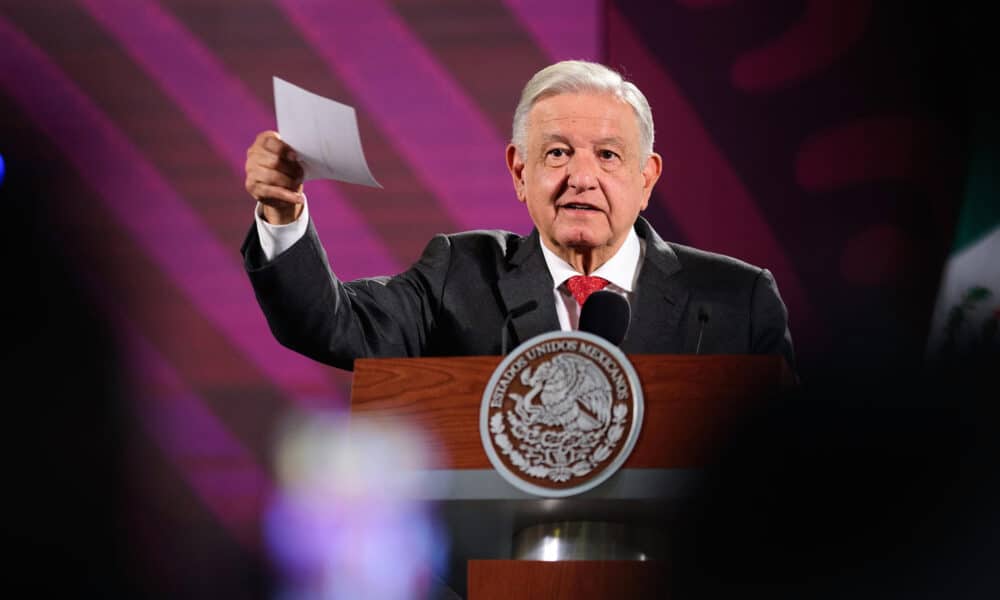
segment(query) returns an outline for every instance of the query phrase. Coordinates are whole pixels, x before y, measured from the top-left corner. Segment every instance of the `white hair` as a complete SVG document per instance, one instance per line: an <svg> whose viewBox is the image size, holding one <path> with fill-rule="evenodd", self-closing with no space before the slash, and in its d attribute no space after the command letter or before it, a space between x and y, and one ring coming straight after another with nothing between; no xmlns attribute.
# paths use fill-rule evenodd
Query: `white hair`
<svg viewBox="0 0 1000 600"><path fill-rule="evenodd" d="M624 101L632 107L638 123L643 161L653 152L654 128L651 109L643 93L632 83L626 80L617 72L601 64L577 60L568 60L555 63L537 72L525 85L514 115L512 130L512 142L522 156L526 156L527 116L533 106L541 99L564 93L607 93Z"/></svg>

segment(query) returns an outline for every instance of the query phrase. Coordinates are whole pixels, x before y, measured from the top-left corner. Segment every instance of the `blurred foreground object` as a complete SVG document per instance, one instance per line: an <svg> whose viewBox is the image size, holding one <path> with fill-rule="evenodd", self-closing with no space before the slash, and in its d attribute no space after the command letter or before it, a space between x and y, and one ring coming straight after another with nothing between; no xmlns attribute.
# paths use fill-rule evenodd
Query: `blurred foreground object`
<svg viewBox="0 0 1000 600"><path fill-rule="evenodd" d="M265 536L280 579L276 597L288 600L369 598L410 600L429 597L436 566L444 564L447 555L443 536L438 529L429 505L417 499L423 482L418 474L429 466L426 442L416 430L395 426L377 425L362 419L330 414L294 415L279 432L275 452L278 489L265 519Z"/></svg>
<svg viewBox="0 0 1000 600"><path fill-rule="evenodd" d="M1000 156L1000 116L985 114L978 117L976 133L977 139L968 167L965 194L951 253L943 271L927 349L928 358L936 362L960 361L988 356L1000 357L1000 334L997 329L1000 318L1000 202L1000 180L995 167Z"/></svg>

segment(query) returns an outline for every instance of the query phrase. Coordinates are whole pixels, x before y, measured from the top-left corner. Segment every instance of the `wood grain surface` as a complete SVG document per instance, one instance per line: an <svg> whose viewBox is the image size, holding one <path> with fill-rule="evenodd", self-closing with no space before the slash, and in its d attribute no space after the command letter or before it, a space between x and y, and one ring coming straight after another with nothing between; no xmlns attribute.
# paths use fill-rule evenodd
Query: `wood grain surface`
<svg viewBox="0 0 1000 600"><path fill-rule="evenodd" d="M693 356L689 355L630 355L629 359L637 372L644 395L645 415L639 439L624 468L681 468L698 466L734 422L747 411L771 398L790 383L785 362L778 356L740 355ZM362 359L356 361L352 391L351 415L417 426L431 439L436 468L489 469L491 465L481 443L479 417L483 391L493 371L502 360L499 356L391 359Z"/></svg>
<svg viewBox="0 0 1000 600"><path fill-rule="evenodd" d="M515 560L469 560L468 565L468 600L530 600L534 599L545 600L563 599L575 600L663 598L662 587L665 566L655 561L561 561L555 562Z"/></svg>

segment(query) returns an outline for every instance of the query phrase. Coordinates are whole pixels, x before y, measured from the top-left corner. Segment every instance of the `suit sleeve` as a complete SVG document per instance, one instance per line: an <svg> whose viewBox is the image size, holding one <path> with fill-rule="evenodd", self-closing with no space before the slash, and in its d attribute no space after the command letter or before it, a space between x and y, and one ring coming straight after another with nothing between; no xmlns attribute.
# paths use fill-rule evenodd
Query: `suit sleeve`
<svg viewBox="0 0 1000 600"><path fill-rule="evenodd" d="M794 350L789 326L787 309L780 295L773 275L766 269L762 269L755 282L752 298L750 330L750 352L760 354L782 354L794 372L795 369Z"/></svg>
<svg viewBox="0 0 1000 600"><path fill-rule="evenodd" d="M283 345L318 361L343 369L351 369L356 358L419 356L426 346L438 312L450 262L451 248L447 237L439 234L428 244L418 262L400 275L343 282L338 279L331 268L314 226L311 221L305 236L271 262L264 259L255 227L251 229L242 248L244 264L259 304L276 339Z"/></svg>

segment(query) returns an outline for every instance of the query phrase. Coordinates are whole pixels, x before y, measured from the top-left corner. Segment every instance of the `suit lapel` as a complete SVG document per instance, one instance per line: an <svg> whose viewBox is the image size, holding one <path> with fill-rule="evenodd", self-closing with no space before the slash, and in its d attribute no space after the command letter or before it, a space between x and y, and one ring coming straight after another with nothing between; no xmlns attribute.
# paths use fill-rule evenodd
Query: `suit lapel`
<svg viewBox="0 0 1000 600"><path fill-rule="evenodd" d="M511 341L508 351L524 341L539 334L560 329L553 300L552 279L542 254L537 229L516 248L508 261L508 271L499 277L498 286L507 313L518 310L532 302L537 302L535 308L512 318L512 326L516 335Z"/></svg>
<svg viewBox="0 0 1000 600"><path fill-rule="evenodd" d="M681 266L674 251L666 244L643 218L639 218L636 224L637 234L646 241L645 255L637 286L637 296L628 333L621 347L625 353L678 353L682 351L683 341L679 328L681 317L687 304L689 292L681 285L679 274Z"/></svg>
<svg viewBox="0 0 1000 600"><path fill-rule="evenodd" d="M683 351L684 340L680 334L680 321L688 301L689 293L681 283L681 265L675 253L641 216L636 223L636 232L646 243L645 255L637 286L637 293L628 334L621 346L625 353L678 353ZM540 241L536 230L514 249L508 262L508 271L499 277L498 286L507 314L535 301L538 305L533 309L513 318L512 325L515 335L510 341L509 350L526 340L543 333L560 329L552 295L552 280L540 248Z"/></svg>

